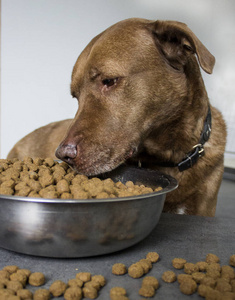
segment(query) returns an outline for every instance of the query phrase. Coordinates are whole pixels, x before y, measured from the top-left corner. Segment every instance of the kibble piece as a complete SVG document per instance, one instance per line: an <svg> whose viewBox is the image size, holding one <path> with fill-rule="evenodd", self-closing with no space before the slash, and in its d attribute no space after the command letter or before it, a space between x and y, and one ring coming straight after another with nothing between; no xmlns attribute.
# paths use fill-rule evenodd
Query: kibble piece
<svg viewBox="0 0 235 300"><path fill-rule="evenodd" d="M83 285L83 281L77 278L72 278L74 279L70 279L68 282L68 286L70 287L75 286L82 287Z"/></svg>
<svg viewBox="0 0 235 300"><path fill-rule="evenodd" d="M132 264L128 269L128 273L130 277L135 278L139 278L143 276L144 275L144 271L143 267L139 264L135 263L136 264Z"/></svg>
<svg viewBox="0 0 235 300"><path fill-rule="evenodd" d="M187 261L185 259L179 258L175 258L172 260L172 264L174 268L179 269L183 269L185 264L186 264Z"/></svg>
<svg viewBox="0 0 235 300"><path fill-rule="evenodd" d="M235 272L233 268L227 265L223 266L221 268L221 277L227 277L231 279L234 279L235 277Z"/></svg>
<svg viewBox="0 0 235 300"><path fill-rule="evenodd" d="M216 287L215 289L223 293L226 292L230 292L232 291L232 287L225 279L221 278L220 278L218 279L217 280Z"/></svg>
<svg viewBox="0 0 235 300"><path fill-rule="evenodd" d="M10 300L20 300L22 299L18 296L14 295L9 295L11 296L6 296L8 297L3 299L6 300L4 299Z"/></svg>
<svg viewBox="0 0 235 300"><path fill-rule="evenodd" d="M27 269L19 269L18 268L17 273L21 273L26 275L27 279L30 275L31 273L31 271Z"/></svg>
<svg viewBox="0 0 235 300"><path fill-rule="evenodd" d="M123 275L127 273L127 269L125 265L126 264L121 263L117 263L113 265L112 268L112 273L116 275Z"/></svg>
<svg viewBox="0 0 235 300"><path fill-rule="evenodd" d="M50 286L49 290L54 297L58 297L64 294L65 290L66 290L67 286L64 282L60 280L57 280L53 282Z"/></svg>
<svg viewBox="0 0 235 300"><path fill-rule="evenodd" d="M192 280L192 275L186 274L179 274L177 277L177 282L178 280L179 284L184 281L188 280Z"/></svg>
<svg viewBox="0 0 235 300"><path fill-rule="evenodd" d="M33 299L33 294L30 290L26 289L21 289L17 291L17 296L21 297L19 298L23 300L25 300L23 299L28 300Z"/></svg>
<svg viewBox="0 0 235 300"><path fill-rule="evenodd" d="M159 283L157 279L158 278L156 278L152 276L147 276L143 279L142 284L143 285L149 285L153 286L155 290L158 289L159 285Z"/></svg>
<svg viewBox="0 0 235 300"><path fill-rule="evenodd" d="M7 298L9 297L15 294L16 293L12 290L8 289L0 289L0 300L1 298L5 300L5 299L9 299Z"/></svg>
<svg viewBox="0 0 235 300"><path fill-rule="evenodd" d="M99 291L101 287L99 283L96 281L89 281L84 283L84 287L94 288L98 291Z"/></svg>
<svg viewBox="0 0 235 300"><path fill-rule="evenodd" d="M111 299L113 296L125 296L126 294L126 289L122 287L113 287L112 289L111 287L110 294Z"/></svg>
<svg viewBox="0 0 235 300"><path fill-rule="evenodd" d="M231 256L230 257L229 264L234 267L235 267L235 254Z"/></svg>
<svg viewBox="0 0 235 300"><path fill-rule="evenodd" d="M127 296L123 295L115 295L109 298L112 300L129 300L129 298Z"/></svg>
<svg viewBox="0 0 235 300"><path fill-rule="evenodd" d="M11 274L10 276L10 280L13 281L17 281L21 282L23 286L25 286L27 281L27 276L24 274L16 272L16 273Z"/></svg>
<svg viewBox="0 0 235 300"><path fill-rule="evenodd" d="M209 277L214 278L215 279L220 278L220 272L215 270L210 270L206 272L206 276Z"/></svg>
<svg viewBox="0 0 235 300"><path fill-rule="evenodd" d="M34 294L33 299L36 300L49 300L50 298L50 294L49 290L45 289L37 289Z"/></svg>
<svg viewBox="0 0 235 300"><path fill-rule="evenodd" d="M150 260L153 264L154 263L157 262L159 259L159 254L156 252L150 252L146 255L146 259Z"/></svg>
<svg viewBox="0 0 235 300"><path fill-rule="evenodd" d="M99 283L102 288L106 283L106 281L103 275L94 275L93 277L92 275L91 281L95 281Z"/></svg>
<svg viewBox="0 0 235 300"><path fill-rule="evenodd" d="M196 292L197 288L197 285L195 281L193 280L187 280L182 282L181 282L180 286L180 290L183 294L190 295Z"/></svg>
<svg viewBox="0 0 235 300"><path fill-rule="evenodd" d="M202 284L201 283L198 287L198 290L197 291L200 296L205 298L207 294L209 294L211 290L213 290L210 286Z"/></svg>
<svg viewBox="0 0 235 300"><path fill-rule="evenodd" d="M214 254L210 253L208 255L207 253L206 260L205 261L210 264L211 263L218 263L220 261L219 257Z"/></svg>
<svg viewBox="0 0 235 300"><path fill-rule="evenodd" d="M91 273L87 272L81 272L76 274L76 278L77 278L83 281L84 282L90 281L91 279Z"/></svg>
<svg viewBox="0 0 235 300"><path fill-rule="evenodd" d="M2 269L4 270L0 270L0 279L10 279L10 273L6 270Z"/></svg>
<svg viewBox="0 0 235 300"><path fill-rule="evenodd" d="M149 272L150 269L152 269L152 264L150 260L146 259L141 259L138 263L143 267L145 274Z"/></svg>
<svg viewBox="0 0 235 300"><path fill-rule="evenodd" d="M209 263L206 269L207 272L214 271L222 272L221 271L221 267L219 263L211 263L210 265Z"/></svg>
<svg viewBox="0 0 235 300"><path fill-rule="evenodd" d="M34 272L36 273L31 273L29 277L29 284L33 286L40 286L44 284L45 282L45 277L43 273L39 272Z"/></svg>
<svg viewBox="0 0 235 300"><path fill-rule="evenodd" d="M165 282L170 283L174 282L175 280L176 282L176 274L172 271L165 271L162 276L162 278Z"/></svg>
<svg viewBox="0 0 235 300"><path fill-rule="evenodd" d="M64 296L65 300L81 300L82 298L82 289L79 287L70 287L65 291Z"/></svg>
<svg viewBox="0 0 235 300"><path fill-rule="evenodd" d="M155 294L155 290L153 286L147 285L142 285L140 289L139 290L139 295L143 296L144 297L153 297Z"/></svg>
<svg viewBox="0 0 235 300"><path fill-rule="evenodd" d="M16 292L21 289L23 289L23 287L22 283L21 283L18 281L8 281L7 284L7 289L14 290L12 291Z"/></svg>
<svg viewBox="0 0 235 300"><path fill-rule="evenodd" d="M206 294L206 300L219 300L223 299L222 296L222 292L221 294L218 290L214 290L213 289L209 290Z"/></svg>
<svg viewBox="0 0 235 300"><path fill-rule="evenodd" d="M70 190L69 185L67 181L68 180L63 179L59 181L58 180L56 187L58 192L61 194L65 192L69 192Z"/></svg>
<svg viewBox="0 0 235 300"><path fill-rule="evenodd" d="M0 194L5 195L13 195L14 194L14 190L12 188L6 187L0 187Z"/></svg>
<svg viewBox="0 0 235 300"><path fill-rule="evenodd" d="M232 287L232 290L235 294L235 279L233 280L231 280L230 283Z"/></svg>
<svg viewBox="0 0 235 300"><path fill-rule="evenodd" d="M201 284L208 286L212 288L214 288L216 284L216 280L215 279L211 277L206 276L201 280Z"/></svg>
<svg viewBox="0 0 235 300"><path fill-rule="evenodd" d="M207 262L201 261L199 262L197 262L196 265L198 266L199 270L199 271L203 272L206 271L208 264Z"/></svg>
<svg viewBox="0 0 235 300"><path fill-rule="evenodd" d="M49 158L45 158L44 163L44 165L51 167L54 166L55 162L53 158L47 157Z"/></svg>
<svg viewBox="0 0 235 300"><path fill-rule="evenodd" d="M6 266L2 269L10 273L11 274L15 273L19 268L18 266L14 265L10 265Z"/></svg>
<svg viewBox="0 0 235 300"><path fill-rule="evenodd" d="M193 280L197 281L196 282L196 283L200 283L205 276L206 276L205 273L199 272L196 272L192 273L192 275Z"/></svg>
<svg viewBox="0 0 235 300"><path fill-rule="evenodd" d="M9 280L5 278L0 278L0 284L4 286L5 287L6 287Z"/></svg>
<svg viewBox="0 0 235 300"><path fill-rule="evenodd" d="M82 289L84 297L89 299L93 299L97 298L98 294L97 290L95 288L91 287L85 287Z"/></svg>
<svg viewBox="0 0 235 300"><path fill-rule="evenodd" d="M192 273L200 271L199 270L199 269L197 265L192 263L185 263L184 266L184 272L188 274L192 274Z"/></svg>

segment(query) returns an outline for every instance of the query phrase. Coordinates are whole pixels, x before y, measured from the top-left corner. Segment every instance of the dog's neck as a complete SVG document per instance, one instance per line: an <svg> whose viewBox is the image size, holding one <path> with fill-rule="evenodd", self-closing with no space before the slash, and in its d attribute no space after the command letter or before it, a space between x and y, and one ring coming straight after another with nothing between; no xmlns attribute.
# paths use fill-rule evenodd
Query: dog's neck
<svg viewBox="0 0 235 300"><path fill-rule="evenodd" d="M202 137L207 135L206 139L209 138L211 125L211 112L208 98L200 72L199 67L197 79L189 72L187 75L190 88L189 87L188 98L182 107L185 107L176 119L168 123L167 122L153 129L144 140L140 147L137 155L133 160L137 163L147 167L157 166L176 167L192 152L197 156L203 155L203 144L207 141ZM199 151L199 153L194 153L195 151ZM184 170L185 165L181 167ZM199 144L198 148L194 147ZM191 162L189 159L189 165Z"/></svg>

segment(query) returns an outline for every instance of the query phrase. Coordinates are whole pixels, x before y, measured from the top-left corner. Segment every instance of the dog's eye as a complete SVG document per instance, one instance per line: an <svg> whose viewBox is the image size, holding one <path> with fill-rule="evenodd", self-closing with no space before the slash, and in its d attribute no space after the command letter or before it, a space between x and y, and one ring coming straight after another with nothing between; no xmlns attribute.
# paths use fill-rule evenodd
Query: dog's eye
<svg viewBox="0 0 235 300"><path fill-rule="evenodd" d="M112 78L110 79L106 79L102 80L102 84L108 87L110 87L116 84L118 80L118 78Z"/></svg>

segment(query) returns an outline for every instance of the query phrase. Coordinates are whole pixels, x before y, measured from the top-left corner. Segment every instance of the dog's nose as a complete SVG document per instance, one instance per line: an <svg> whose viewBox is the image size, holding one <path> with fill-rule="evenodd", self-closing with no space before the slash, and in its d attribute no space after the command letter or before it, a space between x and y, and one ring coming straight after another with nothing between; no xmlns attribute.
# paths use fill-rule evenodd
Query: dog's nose
<svg viewBox="0 0 235 300"><path fill-rule="evenodd" d="M70 164L73 159L77 156L77 145L75 144L60 144L55 153L56 157Z"/></svg>

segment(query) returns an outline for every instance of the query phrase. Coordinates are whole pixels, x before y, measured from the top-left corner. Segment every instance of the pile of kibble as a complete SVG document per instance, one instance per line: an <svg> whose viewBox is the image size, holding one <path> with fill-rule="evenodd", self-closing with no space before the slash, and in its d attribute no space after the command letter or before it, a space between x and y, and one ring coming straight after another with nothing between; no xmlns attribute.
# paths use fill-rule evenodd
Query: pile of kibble
<svg viewBox="0 0 235 300"><path fill-rule="evenodd" d="M63 295L64 299L69 300L81 300L84 296L84 298L93 299L97 298L100 290L106 283L105 278L101 275L96 275L92 276L90 272L80 272L76 274L76 277L71 279L66 283L60 280L56 280L50 285L49 289L41 288L37 289L34 294L30 290L25 288L27 284L32 286L37 287L41 286L45 284L45 277L43 273L39 272L30 273L32 272L27 269L20 269L16 266L5 266L0 272L0 300L25 300L23 299L32 300L30 299L38 300L48 300L52 297L59 297Z"/></svg>
<svg viewBox="0 0 235 300"><path fill-rule="evenodd" d="M220 258L214 254L210 253L206 256L206 260L195 263L188 262L182 258L174 258L172 261L172 266L176 269L183 269L184 273L177 275L174 271L170 270L164 272L161 277L164 282L169 283L175 282L177 280L179 284L179 288L182 293L186 295L193 295L196 291L199 295L207 300L235 300L235 271L233 267L235 267L235 255L232 255L229 260L229 265L222 266L219 264ZM120 263L115 264L112 269L112 273L116 275L123 275L127 273L133 278L139 278L148 273L152 267L152 263L158 262L159 257L156 252L151 252L147 254L146 258L132 264L128 269L124 264ZM146 298L153 297L159 287L159 283L158 279L152 276L145 276L142 282L142 285L139 290L139 295L140 295ZM122 298L110 298L113 300L128 300L125 288L119 289L119 293L122 293Z"/></svg>
<svg viewBox="0 0 235 300"><path fill-rule="evenodd" d="M45 300L62 296L67 300L95 299L100 296L101 300L102 294L101 288L106 284L106 279L101 275L93 275L88 272L80 272L66 283L60 280L56 280L50 285L49 289L41 288L45 283L45 277L43 273L39 272L32 273L27 269L20 269L16 266L5 266L0 272L0 300L25 300L23 299ZM218 256L211 253L207 255L205 260L195 263L191 263L182 258L174 258L171 265L176 269L181 269L185 271L177 276L175 272L171 270L165 271L160 278L167 283L178 281L180 290L183 294L190 295L196 293L207 300L235 300L235 255L232 255L229 260L229 265L220 266ZM145 258L141 259L128 267L122 263L117 263L112 266L112 274L119 276L127 274L132 278L142 278L141 285L138 291L139 295L147 298L154 297L158 289L167 286L159 284L159 279L153 276L146 276L152 268L154 263L158 262L159 256L157 252L149 252ZM111 300L130 300L126 289L120 286L110 288L109 294ZM28 285L39 287L33 294L30 290L25 288Z"/></svg>
<svg viewBox="0 0 235 300"><path fill-rule="evenodd" d="M154 190L152 188L141 185L135 185L133 182L129 181L124 184L120 182L115 182L109 178L104 180L95 177L90 179L86 176L77 174L64 162L60 163L50 158L43 159L39 158L33 159L29 157L25 157L22 161L17 159L0 159L0 194L7 195L12 195L28 197L37 197L53 199L55 198L68 199L92 199L109 198L122 197L146 194L161 190L163 188L159 187Z"/></svg>

